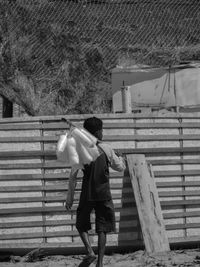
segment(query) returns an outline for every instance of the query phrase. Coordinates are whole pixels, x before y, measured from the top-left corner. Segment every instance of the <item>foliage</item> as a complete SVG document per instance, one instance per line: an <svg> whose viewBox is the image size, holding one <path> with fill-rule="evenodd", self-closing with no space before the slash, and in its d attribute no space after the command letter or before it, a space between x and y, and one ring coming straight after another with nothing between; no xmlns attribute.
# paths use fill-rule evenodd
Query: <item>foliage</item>
<svg viewBox="0 0 200 267"><path fill-rule="evenodd" d="M37 21L33 29L33 25L28 24L29 11L20 6L18 12L18 16L12 13L13 9L6 1L1 2L1 42L0 65L2 75L0 81L1 86L0 93L5 96L10 100L17 103L24 108L29 115L44 115L66 113L84 113L103 112L108 109L104 103L104 98L105 94L104 89L99 85L103 82L108 85L107 72L100 49L96 46L91 44L88 48L87 53L83 51L82 44L77 36L59 29L59 25L55 25L51 29L48 25L42 25ZM44 53L37 54L37 49L42 49ZM53 45L46 47L50 40ZM10 29L14 24L17 26Z"/></svg>

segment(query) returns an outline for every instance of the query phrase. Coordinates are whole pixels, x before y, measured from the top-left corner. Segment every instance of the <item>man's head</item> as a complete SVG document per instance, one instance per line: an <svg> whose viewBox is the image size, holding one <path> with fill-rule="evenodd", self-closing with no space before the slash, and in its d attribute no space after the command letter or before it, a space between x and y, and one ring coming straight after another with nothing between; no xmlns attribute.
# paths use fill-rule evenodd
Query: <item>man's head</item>
<svg viewBox="0 0 200 267"><path fill-rule="evenodd" d="M90 117L85 120L83 125L86 130L92 134L97 138L100 140L102 140L103 134L103 124L102 120L96 117Z"/></svg>

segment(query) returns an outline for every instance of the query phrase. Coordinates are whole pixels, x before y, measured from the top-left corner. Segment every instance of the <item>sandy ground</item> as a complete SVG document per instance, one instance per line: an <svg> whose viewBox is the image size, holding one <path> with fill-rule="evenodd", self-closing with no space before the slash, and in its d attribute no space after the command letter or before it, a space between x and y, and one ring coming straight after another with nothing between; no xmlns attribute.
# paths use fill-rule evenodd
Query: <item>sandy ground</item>
<svg viewBox="0 0 200 267"><path fill-rule="evenodd" d="M162 253L147 255L144 251L140 250L132 253L126 254L120 254L106 255L104 259L104 266L107 267L151 267L155 266L162 267L167 267L174 266L179 267L200 266L200 249L188 249L184 250L174 250L166 253ZM79 265L83 257L83 255L64 256L60 255L54 256L49 256L42 258L42 260L34 262L0 262L0 267L75 267ZM95 262L89 266L93 267L95 266Z"/></svg>

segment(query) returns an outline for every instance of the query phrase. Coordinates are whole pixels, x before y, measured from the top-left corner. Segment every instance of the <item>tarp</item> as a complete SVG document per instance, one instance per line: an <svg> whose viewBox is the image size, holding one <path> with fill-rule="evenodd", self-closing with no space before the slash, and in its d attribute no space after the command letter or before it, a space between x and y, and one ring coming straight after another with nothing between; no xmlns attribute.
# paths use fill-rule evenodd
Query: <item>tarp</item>
<svg viewBox="0 0 200 267"><path fill-rule="evenodd" d="M200 105L200 70L199 65L191 66L192 65L178 66L170 68L152 68L148 67L144 68L138 68L134 66L133 68L117 68L113 70L112 75L113 110L115 112L122 112L121 90L122 86L130 86L131 100L132 104L132 108L137 107L150 107L154 106L159 107L173 107L175 106L184 107Z"/></svg>
<svg viewBox="0 0 200 267"><path fill-rule="evenodd" d="M183 106L181 107L188 106L193 106L200 105L200 68L186 68L188 69L183 69L179 71L175 70L175 89L174 87L176 94L176 102L177 106Z"/></svg>

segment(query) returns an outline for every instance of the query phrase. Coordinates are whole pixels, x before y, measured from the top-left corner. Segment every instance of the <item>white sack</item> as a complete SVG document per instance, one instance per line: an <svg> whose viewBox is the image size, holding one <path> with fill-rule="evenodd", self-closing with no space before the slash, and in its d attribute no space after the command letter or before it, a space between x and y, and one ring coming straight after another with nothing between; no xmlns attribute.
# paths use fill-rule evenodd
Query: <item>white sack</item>
<svg viewBox="0 0 200 267"><path fill-rule="evenodd" d="M67 151L69 156L69 160L70 166L78 165L80 163L79 158L79 156L77 152L77 147L75 138L72 136L68 136L67 147Z"/></svg>
<svg viewBox="0 0 200 267"><path fill-rule="evenodd" d="M66 147L67 149L67 145L68 137L67 139L67 134L67 133L60 136L57 144L56 151L57 159L62 162L66 162L67 164L68 160L68 153Z"/></svg>
<svg viewBox="0 0 200 267"><path fill-rule="evenodd" d="M96 145L98 139L88 132L86 130L77 128L73 128L70 132L70 134L61 135L58 141L56 152L57 156L57 159L62 162L64 162L71 167L75 169L82 169L85 164L90 164L91 162L96 160L96 159L100 154L99 150Z"/></svg>
<svg viewBox="0 0 200 267"><path fill-rule="evenodd" d="M86 131L82 129L76 128L75 128L71 131L71 135L78 141L82 144L87 147L94 147L92 146L96 144L97 139Z"/></svg>

